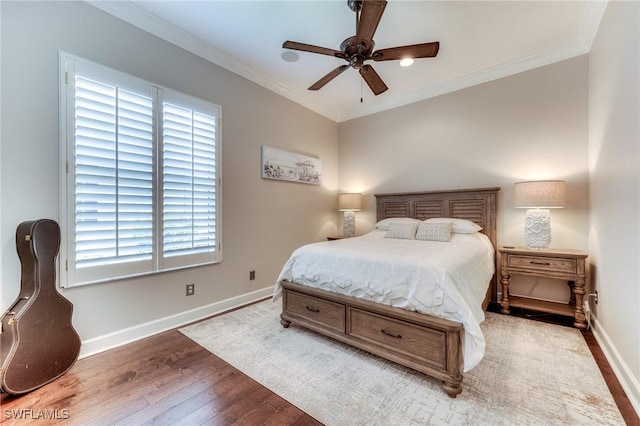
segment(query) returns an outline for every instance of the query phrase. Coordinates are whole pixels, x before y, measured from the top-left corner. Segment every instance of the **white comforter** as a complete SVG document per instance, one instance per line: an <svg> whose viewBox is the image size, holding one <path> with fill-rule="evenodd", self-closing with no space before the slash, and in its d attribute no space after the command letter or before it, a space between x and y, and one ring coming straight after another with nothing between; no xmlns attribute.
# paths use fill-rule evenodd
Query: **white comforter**
<svg viewBox="0 0 640 426"><path fill-rule="evenodd" d="M280 281L284 279L305 285L452 320L462 323L464 327L464 371L468 371L477 365L484 356L485 341L479 325L484 319L484 313L481 306L490 280L494 272L494 249L485 234L453 234L450 242L435 242L384 238L385 231L375 230L360 237L310 244L296 249L284 266L277 280L274 292L274 301L281 296Z"/></svg>

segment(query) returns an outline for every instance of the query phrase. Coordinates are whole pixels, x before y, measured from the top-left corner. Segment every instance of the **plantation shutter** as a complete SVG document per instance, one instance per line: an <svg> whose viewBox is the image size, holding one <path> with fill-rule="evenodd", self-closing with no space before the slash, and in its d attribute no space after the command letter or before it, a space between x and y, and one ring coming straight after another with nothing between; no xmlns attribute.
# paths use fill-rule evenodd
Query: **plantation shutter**
<svg viewBox="0 0 640 426"><path fill-rule="evenodd" d="M85 60L61 52L60 106L61 114L60 158L62 162L61 179L61 284L66 287L109 281L175 269L221 262L220 213L220 107Z"/></svg>
<svg viewBox="0 0 640 426"><path fill-rule="evenodd" d="M164 101L163 106L163 205L163 238L162 251L165 259L178 256L190 256L217 251L216 218L217 172L216 168L217 156L216 146L218 134L216 112L207 114ZM178 264L183 262L175 260Z"/></svg>
<svg viewBox="0 0 640 426"><path fill-rule="evenodd" d="M76 126L75 171L76 190L75 197L75 215L76 263L78 268L121 262L150 259L153 249L153 178L152 99L76 75Z"/></svg>

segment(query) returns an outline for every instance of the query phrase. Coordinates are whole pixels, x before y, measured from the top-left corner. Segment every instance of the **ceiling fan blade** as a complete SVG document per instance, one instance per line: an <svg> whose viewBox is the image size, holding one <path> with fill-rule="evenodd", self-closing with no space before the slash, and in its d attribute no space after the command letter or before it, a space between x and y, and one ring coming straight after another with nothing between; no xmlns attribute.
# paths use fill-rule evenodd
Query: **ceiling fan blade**
<svg viewBox="0 0 640 426"><path fill-rule="evenodd" d="M318 90L335 78L351 66L349 65L342 65L333 70L319 80L307 89L310 90Z"/></svg>
<svg viewBox="0 0 640 426"><path fill-rule="evenodd" d="M386 0L364 0L363 2L354 43L359 44L364 42L369 45L372 40L383 13L386 6Z"/></svg>
<svg viewBox="0 0 640 426"><path fill-rule="evenodd" d="M435 57L439 50L439 42L431 42L429 43L425 43L377 50L371 54L371 58L375 61L382 61L395 60L407 58L413 58L415 59L420 58Z"/></svg>
<svg viewBox="0 0 640 426"><path fill-rule="evenodd" d="M346 59L346 55L342 51L321 47L302 43L290 41L285 41L282 47L288 49L308 52L327 55L336 57Z"/></svg>
<svg viewBox="0 0 640 426"><path fill-rule="evenodd" d="M386 91L388 88L384 82L374 69L369 65L364 65L359 71L362 77L376 96Z"/></svg>

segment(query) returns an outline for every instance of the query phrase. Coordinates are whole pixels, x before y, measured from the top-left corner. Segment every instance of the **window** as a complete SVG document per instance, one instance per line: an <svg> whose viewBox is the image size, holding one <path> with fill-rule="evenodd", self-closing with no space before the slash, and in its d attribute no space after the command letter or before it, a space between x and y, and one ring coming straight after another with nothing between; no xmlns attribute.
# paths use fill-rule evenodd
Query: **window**
<svg viewBox="0 0 640 426"><path fill-rule="evenodd" d="M68 287L217 262L221 262L220 223L220 107L61 52L61 86L60 90L61 126L60 150L64 168L61 181L63 237L61 247L61 285Z"/></svg>

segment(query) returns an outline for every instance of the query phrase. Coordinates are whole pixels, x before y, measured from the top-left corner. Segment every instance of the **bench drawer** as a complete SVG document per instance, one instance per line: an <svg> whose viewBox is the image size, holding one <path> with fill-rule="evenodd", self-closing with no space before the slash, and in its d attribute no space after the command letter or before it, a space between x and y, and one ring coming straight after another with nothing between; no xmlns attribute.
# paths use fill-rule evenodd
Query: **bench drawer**
<svg viewBox="0 0 640 426"><path fill-rule="evenodd" d="M427 328L416 324L388 318L372 313L353 308L349 308L347 334L372 344L383 347L398 354L424 364L428 364L445 370L447 359L446 352L446 332Z"/></svg>
<svg viewBox="0 0 640 426"><path fill-rule="evenodd" d="M291 291L284 291L284 312L293 317L303 318L317 325L344 333L345 329L345 325L346 309L344 305L315 297Z"/></svg>

